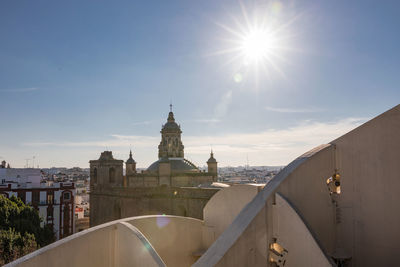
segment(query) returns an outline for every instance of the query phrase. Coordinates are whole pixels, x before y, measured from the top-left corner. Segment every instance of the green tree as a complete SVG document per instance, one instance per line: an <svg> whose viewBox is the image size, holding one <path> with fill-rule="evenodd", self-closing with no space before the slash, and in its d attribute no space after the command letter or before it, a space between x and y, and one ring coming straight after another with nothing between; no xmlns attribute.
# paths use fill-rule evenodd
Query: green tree
<svg viewBox="0 0 400 267"><path fill-rule="evenodd" d="M50 226L40 227L41 220L37 210L30 206L23 203L20 199L13 196L9 199L0 194L0 261L8 262L33 251L38 248L46 245L54 241L56 236Z"/></svg>
<svg viewBox="0 0 400 267"><path fill-rule="evenodd" d="M7 230L0 230L0 265L2 265L15 260L20 257L36 250L38 247L37 243L35 242L35 238L33 234L26 233L22 234L11 228Z"/></svg>

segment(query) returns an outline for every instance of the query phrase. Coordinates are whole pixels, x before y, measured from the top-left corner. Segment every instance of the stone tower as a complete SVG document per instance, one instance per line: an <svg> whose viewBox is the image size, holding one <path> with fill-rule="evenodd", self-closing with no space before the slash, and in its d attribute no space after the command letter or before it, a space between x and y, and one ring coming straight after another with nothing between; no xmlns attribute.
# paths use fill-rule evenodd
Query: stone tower
<svg viewBox="0 0 400 267"><path fill-rule="evenodd" d="M181 134L182 132L179 125L175 122L174 115L172 111L172 105L170 105L170 111L168 116L167 123L163 125L161 130L162 138L160 143L158 147L159 151L159 159L164 158L184 158L184 147L181 140Z"/></svg>
<svg viewBox="0 0 400 267"><path fill-rule="evenodd" d="M130 175L136 173L136 163L134 159L132 157L132 152L130 149L130 152L128 160L126 162L126 175Z"/></svg>
<svg viewBox="0 0 400 267"><path fill-rule="evenodd" d="M217 164L216 158L215 160L213 152L211 149L210 157L207 162L208 168L208 173L209 173L213 175L213 177L217 177L218 173Z"/></svg>
<svg viewBox="0 0 400 267"><path fill-rule="evenodd" d="M119 186L123 185L123 160L117 160L113 158L112 151L104 151L98 160L92 160L88 163L90 163L90 182L91 186L97 185L108 186Z"/></svg>

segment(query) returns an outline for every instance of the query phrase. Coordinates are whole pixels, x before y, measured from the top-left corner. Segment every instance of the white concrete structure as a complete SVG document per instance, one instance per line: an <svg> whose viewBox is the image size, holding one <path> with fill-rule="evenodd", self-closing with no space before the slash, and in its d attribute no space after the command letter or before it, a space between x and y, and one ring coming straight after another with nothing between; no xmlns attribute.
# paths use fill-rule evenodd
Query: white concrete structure
<svg viewBox="0 0 400 267"><path fill-rule="evenodd" d="M234 185L223 189L216 193L209 201L203 210L204 226L207 230L206 232L209 236L205 237L206 247L209 247L223 232L232 222L234 219L244 207L248 203L252 200L263 187L265 185Z"/></svg>
<svg viewBox="0 0 400 267"><path fill-rule="evenodd" d="M42 175L40 169L26 168L28 169L8 168L0 168L0 194L4 194L8 198L12 196L19 197L26 204L32 205L36 209L37 209L42 220L42 226L45 224L52 225L57 240L64 237L72 234L75 230L75 215L74 202L75 190L74 183L64 183L42 182Z"/></svg>
<svg viewBox="0 0 400 267"><path fill-rule="evenodd" d="M266 262L276 261L272 247L276 244L288 251L286 256L281 253L280 258L293 254L298 255L295 262L287 262L287 266L322 266L321 251L329 258L330 264L340 263L349 266L399 266L397 254L400 248L400 215L399 211L400 196L399 192L400 184L400 105L386 112L330 143L316 148L304 154L292 162L272 179L266 186L239 214L225 231L197 262L194 266L265 266ZM280 217L275 205L277 205L277 193L284 197L296 212L318 245L320 252L306 233L298 233L300 246L295 246L288 236L288 231L276 230L276 217ZM321 259L320 263L306 263L306 258ZM301 225L294 220L291 226L301 230Z"/></svg>

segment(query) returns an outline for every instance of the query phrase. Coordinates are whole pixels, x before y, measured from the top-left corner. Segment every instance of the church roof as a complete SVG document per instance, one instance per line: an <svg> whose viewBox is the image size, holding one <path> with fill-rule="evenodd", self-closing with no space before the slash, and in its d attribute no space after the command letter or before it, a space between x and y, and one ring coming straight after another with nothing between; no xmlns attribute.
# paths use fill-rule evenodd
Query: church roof
<svg viewBox="0 0 400 267"><path fill-rule="evenodd" d="M174 115L172 111L170 111L168 116L167 123L163 125L162 130L163 131L180 131L180 126L175 122Z"/></svg>
<svg viewBox="0 0 400 267"><path fill-rule="evenodd" d="M217 163L216 159L214 157L213 152L211 152L210 157L207 162L208 163Z"/></svg>
<svg viewBox="0 0 400 267"><path fill-rule="evenodd" d="M127 164L131 164L136 163L134 159L132 157L132 151L130 151L130 154L128 160L126 162Z"/></svg>
<svg viewBox="0 0 400 267"><path fill-rule="evenodd" d="M112 153L112 151L105 151L101 153L99 160L114 160Z"/></svg>
<svg viewBox="0 0 400 267"><path fill-rule="evenodd" d="M186 159L182 158L161 158L155 162L150 165L147 169L147 171L152 172L157 172L159 169L159 164L163 162L169 162L171 166L171 172L199 172L199 169L192 163Z"/></svg>

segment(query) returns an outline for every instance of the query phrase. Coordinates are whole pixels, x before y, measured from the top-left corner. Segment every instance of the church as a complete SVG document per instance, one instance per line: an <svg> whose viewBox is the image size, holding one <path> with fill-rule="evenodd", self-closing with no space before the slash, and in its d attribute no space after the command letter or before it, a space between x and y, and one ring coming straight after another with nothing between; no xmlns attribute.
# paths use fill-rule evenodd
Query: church
<svg viewBox="0 0 400 267"><path fill-rule="evenodd" d="M113 220L132 216L162 214L186 216L202 219L202 211L207 202L219 189L212 186L212 183L217 181L218 175L217 161L212 152L207 162L208 170L204 172L184 157L184 146L181 139L182 129L175 121L174 115L171 104L167 121L161 128L161 139L158 149L158 160L151 164L147 169L140 172L136 171L136 163L130 150L128 159L125 163L125 176L123 170L123 160L114 159L111 151L103 151L98 160L90 160L90 183L91 187L90 198L91 211L90 216L90 222L91 226Z"/></svg>

